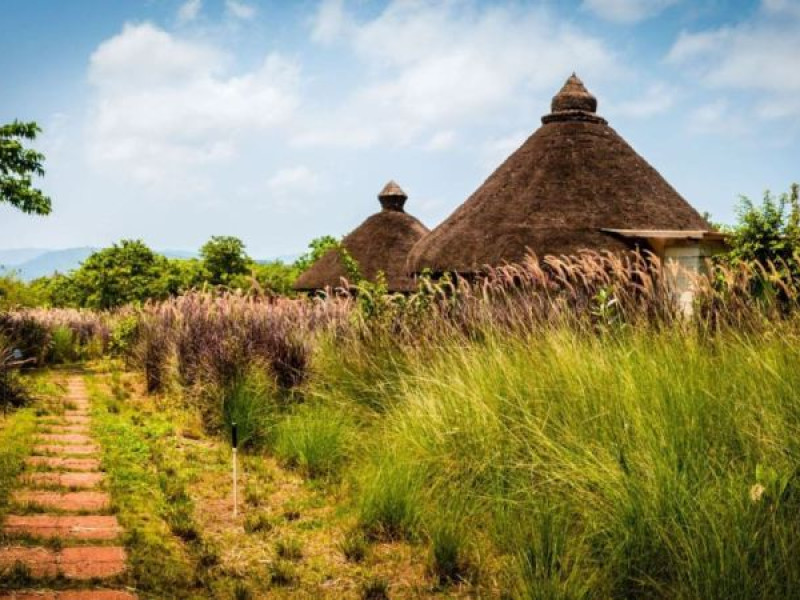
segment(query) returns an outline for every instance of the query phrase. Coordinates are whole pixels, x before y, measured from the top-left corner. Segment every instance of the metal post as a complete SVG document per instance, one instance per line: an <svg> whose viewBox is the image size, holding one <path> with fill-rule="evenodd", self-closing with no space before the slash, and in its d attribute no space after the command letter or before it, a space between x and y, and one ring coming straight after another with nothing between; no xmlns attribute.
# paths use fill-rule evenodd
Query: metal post
<svg viewBox="0 0 800 600"><path fill-rule="evenodd" d="M237 425L234 421L232 424L232 443L233 451L232 449L233 471L233 516L238 517L238 487L237 466L238 438Z"/></svg>

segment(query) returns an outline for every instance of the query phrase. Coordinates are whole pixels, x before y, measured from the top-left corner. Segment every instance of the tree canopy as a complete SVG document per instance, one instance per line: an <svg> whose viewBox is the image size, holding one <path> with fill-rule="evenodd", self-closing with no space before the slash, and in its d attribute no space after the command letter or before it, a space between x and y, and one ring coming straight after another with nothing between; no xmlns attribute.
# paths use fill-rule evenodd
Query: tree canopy
<svg viewBox="0 0 800 600"><path fill-rule="evenodd" d="M140 240L122 240L120 243L92 254L70 278L75 301L78 305L100 309L114 308L125 304L166 297L169 291L165 277L167 259L155 253Z"/></svg>
<svg viewBox="0 0 800 600"><path fill-rule="evenodd" d="M228 285L235 277L249 273L252 261L245 251L245 244L238 238L230 236L214 236L203 245L200 251L204 267L208 273L210 283L214 285Z"/></svg>
<svg viewBox="0 0 800 600"><path fill-rule="evenodd" d="M51 199L33 186L32 176L44 176L44 155L23 145L23 141L33 141L41 130L35 122L24 123L15 121L13 123L0 126L0 203L6 203L28 214L46 215L51 212Z"/></svg>

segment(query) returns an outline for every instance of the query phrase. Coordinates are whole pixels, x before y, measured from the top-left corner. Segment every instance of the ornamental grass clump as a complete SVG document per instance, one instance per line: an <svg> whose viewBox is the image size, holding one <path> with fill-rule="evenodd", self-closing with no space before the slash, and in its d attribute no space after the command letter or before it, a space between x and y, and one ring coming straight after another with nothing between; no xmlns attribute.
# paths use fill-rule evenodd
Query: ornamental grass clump
<svg viewBox="0 0 800 600"><path fill-rule="evenodd" d="M290 390L299 386L307 378L311 349L311 337L318 328L326 327L330 321L340 318L342 311L337 304L327 304L309 301L253 297L230 293L219 294L195 292L165 302L146 306L143 318L150 323L167 331L172 343L180 383L189 387L199 384L211 384L224 388L243 375L254 362L266 366L281 389Z"/></svg>

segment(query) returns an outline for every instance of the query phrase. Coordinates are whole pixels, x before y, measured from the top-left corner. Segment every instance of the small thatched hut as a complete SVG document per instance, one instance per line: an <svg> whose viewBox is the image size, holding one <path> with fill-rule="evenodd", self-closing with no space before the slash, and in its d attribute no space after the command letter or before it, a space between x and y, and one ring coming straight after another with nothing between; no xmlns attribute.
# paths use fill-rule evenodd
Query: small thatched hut
<svg viewBox="0 0 800 600"><path fill-rule="evenodd" d="M393 181L389 181L378 195L382 210L368 219L343 239L342 246L357 264L360 277L370 281L375 281L379 272L384 272L389 290L393 292L409 291L414 287L412 278L407 275L405 268L408 251L429 231L419 220L403 211L408 195ZM343 279L351 279L339 250L331 250L297 279L293 287L299 291L311 291L341 287Z"/></svg>
<svg viewBox="0 0 800 600"><path fill-rule="evenodd" d="M637 247L653 251L664 257L676 250L681 263L698 262L719 239L702 216L683 198L596 113L597 102L574 73L552 101L552 112L542 118L542 126L491 175L454 213L414 246L409 255L408 270L415 273L429 267L433 272L476 273L486 266L521 261L530 251L539 256L575 254L583 249L621 251Z"/></svg>

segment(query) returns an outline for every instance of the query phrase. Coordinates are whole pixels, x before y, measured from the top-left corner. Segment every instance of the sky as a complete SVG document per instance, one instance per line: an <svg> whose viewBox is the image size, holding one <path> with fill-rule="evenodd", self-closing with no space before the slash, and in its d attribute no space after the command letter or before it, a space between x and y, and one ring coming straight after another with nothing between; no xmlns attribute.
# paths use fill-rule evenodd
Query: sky
<svg viewBox="0 0 800 600"><path fill-rule="evenodd" d="M410 195L406 209L432 228L453 212L540 124L552 97L574 70L598 99L598 112L696 208L719 222L733 222L739 194L759 198L767 188L780 193L800 178L800 0L564 0L520 1L210 0L3 0L0 12L0 122L37 121L44 131L35 146L46 155L46 176L36 183L53 198L53 214L38 218L0 206L0 248L105 246L122 239L141 239L156 249L195 250L213 235L233 235L243 239L252 257L264 258L301 252L313 237L346 234L379 208L376 193L392 178Z"/></svg>

